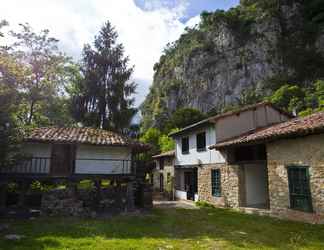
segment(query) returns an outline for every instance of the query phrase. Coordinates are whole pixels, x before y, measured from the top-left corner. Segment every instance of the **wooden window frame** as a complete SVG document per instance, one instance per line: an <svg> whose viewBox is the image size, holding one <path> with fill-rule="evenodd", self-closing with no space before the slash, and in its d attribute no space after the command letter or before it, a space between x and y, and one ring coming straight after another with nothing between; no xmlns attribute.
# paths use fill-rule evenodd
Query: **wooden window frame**
<svg viewBox="0 0 324 250"><path fill-rule="evenodd" d="M204 131L202 132L200 132L196 134L196 144L197 152L202 152L207 150L206 147L206 132ZM203 134L204 140L204 146L199 147L198 142L200 140L198 140L200 136L202 136Z"/></svg>
<svg viewBox="0 0 324 250"><path fill-rule="evenodd" d="M289 192L289 202L290 200L289 208L293 210L296 210L309 213L313 213L312 198L310 186L309 166L301 165L295 165L291 164L293 165L288 165L286 166L287 170L288 186ZM306 189L306 193L302 194L294 193L292 192L294 188L293 185L296 185L292 179L291 171L296 169L305 171L306 179L305 181L307 186L302 189ZM300 207L296 206L296 200L298 197L299 195L299 197L304 196L304 198L307 203L308 209L304 209Z"/></svg>
<svg viewBox="0 0 324 250"><path fill-rule="evenodd" d="M220 169L212 169L211 172L211 188L212 196L215 197L221 197L222 190L221 187L221 173Z"/></svg>
<svg viewBox="0 0 324 250"><path fill-rule="evenodd" d="M165 159L164 158L160 158L159 161L159 169L162 170L164 169L165 163Z"/></svg>
<svg viewBox="0 0 324 250"><path fill-rule="evenodd" d="M182 154L189 154L189 137L187 136L183 137L181 139L181 150ZM184 140L187 140L187 150L184 150Z"/></svg>

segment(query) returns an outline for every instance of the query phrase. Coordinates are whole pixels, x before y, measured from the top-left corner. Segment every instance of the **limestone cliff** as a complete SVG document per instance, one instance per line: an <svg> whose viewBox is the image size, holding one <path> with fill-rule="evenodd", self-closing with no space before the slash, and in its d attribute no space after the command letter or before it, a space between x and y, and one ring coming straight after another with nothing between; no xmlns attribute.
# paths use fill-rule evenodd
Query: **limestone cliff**
<svg viewBox="0 0 324 250"><path fill-rule="evenodd" d="M323 30L324 10L317 7L323 7L320 1L284 0L271 0L267 1L251 0L243 0L239 6L228 11L217 11L213 13L201 13L202 20L199 26L193 29L189 29L174 43L169 45L154 68L155 72L154 79L150 92L142 106L143 122L144 127L155 126L163 126L163 122L169 117L172 112L181 107L193 107L205 112L212 110L221 111L225 106L241 102L244 96L252 92L259 96L266 96L281 84L289 82L304 84L324 76L324 34Z"/></svg>

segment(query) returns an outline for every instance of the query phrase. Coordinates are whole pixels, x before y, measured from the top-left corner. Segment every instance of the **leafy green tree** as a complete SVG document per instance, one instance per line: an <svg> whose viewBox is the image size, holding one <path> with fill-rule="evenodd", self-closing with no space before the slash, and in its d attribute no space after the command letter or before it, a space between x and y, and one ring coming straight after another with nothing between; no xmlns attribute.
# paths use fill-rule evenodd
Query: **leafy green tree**
<svg viewBox="0 0 324 250"><path fill-rule="evenodd" d="M169 126L171 126L171 128L182 128L187 126L204 119L206 118L206 115L201 112L198 110L191 108L182 108L180 109L179 109L173 113L170 119Z"/></svg>
<svg viewBox="0 0 324 250"><path fill-rule="evenodd" d="M150 128L140 137L140 141L150 144L152 147L149 153L147 154L152 155L159 153L160 151L159 144L159 140L161 135L161 131L159 129L155 128Z"/></svg>
<svg viewBox="0 0 324 250"><path fill-rule="evenodd" d="M291 85L285 84L287 85L284 85L274 92L274 93L269 99L270 101L279 107L285 110L290 112L294 111L298 113L304 109L305 109L305 91L298 86L296 85Z"/></svg>
<svg viewBox="0 0 324 250"><path fill-rule="evenodd" d="M80 92L74 96L72 105L74 108L74 117L79 121L87 125L100 128L121 131L130 126L131 120L137 110L133 107L134 99L132 96L135 92L136 84L129 80L133 71L133 67L128 67L129 59L124 56L124 49L122 44L117 43L118 36L113 26L108 22L106 22L95 39L93 47L89 45L85 45L83 51L83 55L81 67L83 76L78 83Z"/></svg>
<svg viewBox="0 0 324 250"><path fill-rule="evenodd" d="M319 109L324 110L324 80L319 80L315 82L315 94L317 98L318 106Z"/></svg>
<svg viewBox="0 0 324 250"><path fill-rule="evenodd" d="M51 106L46 104L53 103L53 99L62 96L64 93L64 86L68 81L65 68L70 64L70 59L60 52L57 45L59 40L49 36L49 30L43 30L39 33L36 33L28 23L25 24L20 24L21 29L19 32L11 31L10 33L15 42L11 46L10 53L18 65L21 65L23 69L23 74L20 74L21 78L16 75L11 79L19 86L19 96L21 100L22 109L25 112L20 112L20 119L23 124L36 126L44 124L38 124L37 117L46 116L43 111L51 108ZM53 122L48 123L53 124Z"/></svg>
<svg viewBox="0 0 324 250"><path fill-rule="evenodd" d="M159 143L160 151L163 152L164 152L176 149L175 148L175 141L170 137L168 135L162 134L159 138ZM180 129L176 128L170 131L170 133L175 132L176 132Z"/></svg>

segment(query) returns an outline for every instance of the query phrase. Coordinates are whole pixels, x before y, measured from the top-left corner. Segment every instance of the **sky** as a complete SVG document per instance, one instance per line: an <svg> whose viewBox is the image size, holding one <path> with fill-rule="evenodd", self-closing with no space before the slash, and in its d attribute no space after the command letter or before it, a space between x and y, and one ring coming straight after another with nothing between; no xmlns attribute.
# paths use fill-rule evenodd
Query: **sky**
<svg viewBox="0 0 324 250"><path fill-rule="evenodd" d="M136 65L132 78L138 84L137 93L135 97L137 106L143 101L148 92L153 79L153 65L159 61L161 54L167 43L174 41L180 37L186 27L198 24L200 20L199 14L204 10L211 11L218 9L227 9L238 4L239 0L67 0L9 0L1 2L0 15L1 19L6 19L10 24L10 29L16 29L19 23L27 22L37 31L44 29L50 29L50 35L60 40L59 45L61 50L76 60L80 59L81 52L84 44L91 43L105 21L109 20L115 27L119 35L119 41L125 46L125 55L129 56L131 65Z"/></svg>

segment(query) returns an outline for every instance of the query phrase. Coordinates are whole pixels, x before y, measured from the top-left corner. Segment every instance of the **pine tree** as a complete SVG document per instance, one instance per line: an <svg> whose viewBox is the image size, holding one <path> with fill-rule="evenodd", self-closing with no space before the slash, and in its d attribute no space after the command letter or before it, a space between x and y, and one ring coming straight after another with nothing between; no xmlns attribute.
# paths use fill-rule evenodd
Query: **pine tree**
<svg viewBox="0 0 324 250"><path fill-rule="evenodd" d="M113 26L107 21L100 31L98 36L95 37L94 46L84 45L81 67L83 77L76 83L78 92L73 99L73 112L75 119L85 124L83 125L118 131L123 131L130 126L131 120L136 111L133 107L134 98L131 97L135 92L136 84L129 80L133 71L133 67L128 67L129 58L124 56L124 49L122 44L117 43L118 35Z"/></svg>

